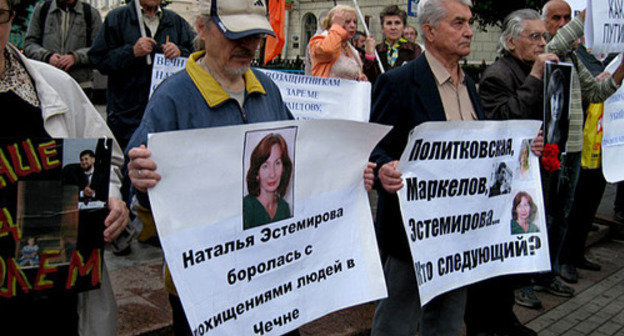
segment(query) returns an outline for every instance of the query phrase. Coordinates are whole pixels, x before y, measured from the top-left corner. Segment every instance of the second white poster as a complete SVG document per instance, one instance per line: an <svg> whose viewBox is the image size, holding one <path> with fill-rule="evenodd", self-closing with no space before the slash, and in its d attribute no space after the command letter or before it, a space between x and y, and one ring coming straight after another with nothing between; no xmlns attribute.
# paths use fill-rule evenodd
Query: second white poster
<svg viewBox="0 0 624 336"><path fill-rule="evenodd" d="M413 130L398 167L403 174L404 186L399 192L399 202L413 260L422 305L441 294L460 287L486 279L505 274L544 271L550 268L545 212L537 157L531 154L531 142L538 132L541 121L479 121L475 122L431 122L422 124Z"/></svg>

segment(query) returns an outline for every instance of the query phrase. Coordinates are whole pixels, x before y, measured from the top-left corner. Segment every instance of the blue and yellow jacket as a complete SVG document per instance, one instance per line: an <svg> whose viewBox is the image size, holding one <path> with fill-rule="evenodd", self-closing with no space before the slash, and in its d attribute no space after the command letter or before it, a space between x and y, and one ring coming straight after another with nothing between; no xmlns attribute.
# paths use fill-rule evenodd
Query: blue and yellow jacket
<svg viewBox="0 0 624 336"><path fill-rule="evenodd" d="M248 70L244 75L246 86L244 103L242 107L224 91L213 77L201 69L197 62L203 56L204 52L198 52L190 55L185 71L181 71L164 80L155 91L147 106L140 125L133 135L127 148L130 149L147 143L147 133L225 126L294 119L292 115L282 100L280 92L278 88L269 77L259 71L252 69ZM153 227L149 203L146 195L135 190L141 206L138 213L145 225ZM165 271L165 287L171 294L176 294L169 272Z"/></svg>

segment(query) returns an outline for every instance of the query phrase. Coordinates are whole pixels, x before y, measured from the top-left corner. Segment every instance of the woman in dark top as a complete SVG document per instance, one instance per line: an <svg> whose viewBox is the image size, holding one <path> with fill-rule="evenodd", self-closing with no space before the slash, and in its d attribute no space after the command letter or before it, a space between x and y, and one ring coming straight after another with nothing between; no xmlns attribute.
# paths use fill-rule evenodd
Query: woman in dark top
<svg viewBox="0 0 624 336"><path fill-rule="evenodd" d="M243 209L244 229L252 228L291 217L290 209L288 203L283 199L289 184L292 171L292 162L289 156L286 142L282 136L271 132L262 139L252 152L250 160L250 166L246 177L249 194L243 198Z"/></svg>
<svg viewBox="0 0 624 336"><path fill-rule="evenodd" d="M403 32L407 22L407 13L399 8L397 5L391 5L384 8L380 15L380 19L384 36L384 40L376 46L377 51L385 72L401 66L410 61L418 57L422 52L421 48L416 44L409 41L403 37ZM364 64L363 69L365 74L370 82L374 84L377 78L382 72L376 59L374 54L367 52L363 59Z"/></svg>

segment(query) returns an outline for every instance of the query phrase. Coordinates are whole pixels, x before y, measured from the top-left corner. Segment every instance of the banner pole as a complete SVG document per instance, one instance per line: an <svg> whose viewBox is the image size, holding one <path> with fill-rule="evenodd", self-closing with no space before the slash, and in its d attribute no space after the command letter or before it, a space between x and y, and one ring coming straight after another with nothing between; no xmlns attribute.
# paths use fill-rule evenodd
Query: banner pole
<svg viewBox="0 0 624 336"><path fill-rule="evenodd" d="M361 22L367 36L370 36L370 32L366 24L365 19L357 2L357 0L352 0L355 8L358 14L360 21ZM374 49L375 57L378 63L381 73L385 73L385 71L383 65L381 61L378 53L376 47Z"/></svg>

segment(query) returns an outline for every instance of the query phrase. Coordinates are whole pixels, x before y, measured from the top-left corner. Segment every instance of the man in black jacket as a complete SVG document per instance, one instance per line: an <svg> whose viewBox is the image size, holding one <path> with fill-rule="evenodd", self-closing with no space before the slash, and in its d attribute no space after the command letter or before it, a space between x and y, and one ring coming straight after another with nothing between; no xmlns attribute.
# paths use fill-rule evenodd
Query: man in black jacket
<svg viewBox="0 0 624 336"><path fill-rule="evenodd" d="M459 61L469 54L473 33L471 29L472 17L470 0L431 0L420 2L418 9L420 26L425 40L426 52L414 61L380 76L373 91L371 122L392 125L393 129L377 146L371 155L371 161L377 164L375 188L379 191L377 218L380 248L388 256L384 268L388 289L388 298L381 301L376 308L371 335L415 335L421 317L420 335L458 335L461 329L466 297L466 288L457 289L435 298L421 309L415 274L397 198L396 192L403 187L401 173L396 170L398 161L407 142L409 131L425 121L479 120L484 117L474 83L460 68ZM441 18L435 14L444 12Z"/></svg>
<svg viewBox="0 0 624 336"><path fill-rule="evenodd" d="M543 73L546 60L558 61L557 55L544 53L546 28L539 13L529 8L513 12L505 18L499 44L499 51L503 56L486 69L481 79L479 91L484 111L487 119L503 120L516 119L543 120ZM513 312L514 298L514 288L529 282L526 277L513 275L489 279L473 285L469 288L465 319L467 327L467 335L489 335L495 333L509 335L537 335L534 331L521 325ZM531 308L539 308L542 304L532 291L532 286L528 286L520 291L516 302Z"/></svg>
<svg viewBox="0 0 624 336"><path fill-rule="evenodd" d="M188 57L193 48L192 44L195 34L190 25L179 15L169 10L160 8L160 0L140 0L142 17L146 27L146 37L141 36L134 0L125 6L115 9L108 14L89 52L90 60L100 72L108 76L107 99L107 122L123 150L141 121L149 96L152 65L147 62L148 55L154 60L154 53L163 53L166 58L174 58L179 56Z"/></svg>

